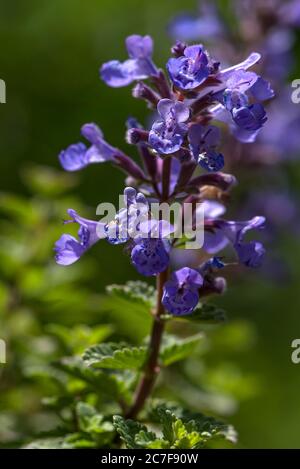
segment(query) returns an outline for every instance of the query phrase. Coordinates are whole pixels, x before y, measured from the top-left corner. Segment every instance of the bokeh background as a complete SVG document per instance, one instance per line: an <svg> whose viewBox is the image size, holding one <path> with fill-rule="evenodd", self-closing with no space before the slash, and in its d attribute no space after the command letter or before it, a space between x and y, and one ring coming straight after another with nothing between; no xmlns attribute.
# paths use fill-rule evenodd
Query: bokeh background
<svg viewBox="0 0 300 469"><path fill-rule="evenodd" d="M38 0L16 1L0 0L0 76L7 84L7 103L0 105L0 183L1 187L0 204L0 337L7 341L7 365L0 365L0 446L16 445L41 428L46 430L54 418L41 404L41 397L49 394L49 384L41 377L38 385L33 378L32 367L47 364L50 359L62 353L51 334L51 323L71 328L83 323L90 326L111 320L119 335L138 341L146 331L149 319L136 317L132 311L110 312L102 297L105 285L138 278L125 255L121 255L122 248L101 244L77 265L64 269L57 267L52 258L53 241L62 233L61 220L70 205L92 217L97 204L102 201L116 202L123 186L123 176L108 165L91 166L77 175L66 175L60 171L57 155L62 148L79 140L79 130L82 123L95 121L101 126L108 141L132 154L132 149L124 143L125 123L128 116L135 116L146 124L149 113L142 102L132 99L129 88L111 90L99 80L98 69L102 63L113 58L125 58L124 38L131 33L150 34L155 40L155 62L162 65L169 56L171 41L166 29L171 17L183 11L196 12L196 0L91 0L84 2L77 0ZM276 233L277 239L269 249L284 261L280 275L244 271L230 276L228 293L217 302L228 311L229 323L223 329L210 331L211 349L204 357L193 357L186 366L186 379L193 375L194 382L189 389L178 384L163 393L179 392L190 404L222 415L238 429L241 447L276 448L300 447L300 366L291 362L291 341L300 336L300 303L299 294L300 272L299 233L296 221L287 220ZM300 153L280 164L280 173L298 208L300 188ZM242 176L242 193L256 194L261 177L257 166L250 177ZM297 31L293 62L288 80L300 77L300 43ZM225 1L221 4L230 22L230 5ZM275 193L282 190L274 177L271 188ZM87 340L88 332L80 330L77 334L80 340Z"/></svg>

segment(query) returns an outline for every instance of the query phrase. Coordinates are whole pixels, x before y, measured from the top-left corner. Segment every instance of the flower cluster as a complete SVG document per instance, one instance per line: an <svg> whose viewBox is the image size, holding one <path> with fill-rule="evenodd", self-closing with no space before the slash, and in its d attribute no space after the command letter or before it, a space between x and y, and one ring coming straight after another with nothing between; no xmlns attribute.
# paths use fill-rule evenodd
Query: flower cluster
<svg viewBox="0 0 300 469"><path fill-rule="evenodd" d="M256 73L247 71L261 58L259 54L253 53L244 61L228 68L222 69L219 62L213 60L201 45L186 46L178 41L172 49L173 57L167 61L168 79L164 72L156 67L152 61L153 45L150 37L134 35L127 38L126 43L129 58L123 62L114 60L102 65L100 72L101 78L108 85L114 87L126 86L134 82L133 96L144 100L157 114L150 129L145 129L131 118L127 123L127 143L137 146L143 165L136 164L129 156L106 142L100 129L94 124L85 124L81 130L83 137L91 143L89 149L82 143L73 144L59 154L60 164L68 171L80 170L90 164L108 162L123 170L130 179L132 187L126 187L124 191L124 205L109 222L87 220L79 216L73 209L68 211L70 218L66 223L73 222L79 224L78 239L68 234L63 234L55 246L57 264L71 265L101 238L112 244L124 244L131 258L132 264L142 276L155 276L172 268L172 253L182 245L183 239L172 236L177 228L166 221L153 219L151 215L150 201L156 200L160 203L180 202L184 210L185 204L192 204L193 210L191 224L195 223L197 207L204 211L204 243L200 249L204 261L196 268L185 267L173 272L164 285L162 303L165 309L173 315L190 314L196 307L200 298L212 293L222 293L226 285L225 280L214 275L215 271L227 266L221 253L226 249L230 257L234 256L234 262L250 267L260 267L265 251L261 242L245 239L248 231L264 228L265 218L258 216L246 221L229 221L224 219L225 207L221 202L228 199L227 193L237 182L232 175L221 172L226 160L219 150L221 142L221 122L228 122L253 139L266 121L266 114L261 102L273 95L270 85Z"/></svg>
<svg viewBox="0 0 300 469"><path fill-rule="evenodd" d="M286 86L285 82L291 73L295 62L293 55L293 48L300 23L300 5L298 0L253 0L250 5L248 0L230 0L228 6L233 16L232 24L235 28L228 27L228 23L217 0L202 0L199 4L199 15L181 14L171 20L168 28L170 36L181 41L202 41L209 44L212 51L217 55L221 54L223 59L229 62L233 56L239 57L243 50L251 50L254 46L259 51L263 51L263 60L259 65L260 72L272 81L272 87L280 93L277 100L271 103L268 110L269 120L256 140L255 127L259 128L264 122L266 117L264 111L258 102L249 104L249 96L257 101L264 101L272 97L274 93L267 82L261 78L253 83L251 73L244 74L245 83L237 87L235 82L228 83L228 90L225 94L223 103L232 116L234 123L231 127L233 134L243 142L257 142L257 146L245 148L244 164L252 160L260 164L275 162L280 158L288 158L295 155L299 152L298 128L300 119L299 106L294 106L291 100L291 91ZM228 122L231 117L227 116Z"/></svg>
<svg viewBox="0 0 300 469"><path fill-rule="evenodd" d="M222 142L226 157L227 169L233 172L239 177L246 173L247 180L250 186L255 186L255 191L250 191L237 206L237 210L244 218L258 211L268 218L268 227L264 236L274 247L261 273L281 282L286 277L289 270L285 256L279 254L278 230L286 230L286 216L290 221L292 235L299 230L299 212L297 200L289 186L288 176L290 160L297 159L300 151L299 127L300 123L300 107L294 102L291 84L296 61L295 48L300 21L300 2L296 0L251 0L251 6L249 0L228 0L228 7L233 21L229 22L218 0L200 0L197 15L181 14L173 18L169 24L168 31L170 36L181 41L200 41L208 45L211 52L216 57L221 56L226 63L231 63L233 57L243 59L243 51L255 49L264 56L255 69L263 76L253 82L252 71L240 71L245 79L237 86L238 79L229 79L226 90L220 98L220 104L215 110L224 122L229 123L230 131L224 134ZM260 102L265 101L269 121L265 122L266 116ZM256 175L259 168L264 176L259 183ZM243 146L243 152L237 140L250 144ZM270 189L276 177L277 189ZM277 95L275 100L269 99L274 95L273 87ZM272 89L269 84L264 78L270 79L272 85ZM259 129L263 122L263 128Z"/></svg>

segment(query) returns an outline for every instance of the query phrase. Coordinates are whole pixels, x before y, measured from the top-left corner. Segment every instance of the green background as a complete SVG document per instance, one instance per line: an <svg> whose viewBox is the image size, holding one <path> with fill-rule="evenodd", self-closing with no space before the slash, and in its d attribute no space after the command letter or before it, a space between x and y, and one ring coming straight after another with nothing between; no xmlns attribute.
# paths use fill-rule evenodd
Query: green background
<svg viewBox="0 0 300 469"><path fill-rule="evenodd" d="M162 65L169 54L170 41L166 33L166 25L172 15L183 10L195 10L195 0L115 0L51 0L17 0L13 2L0 0L0 78L5 80L7 87L7 103L0 106L0 180L1 190L30 196L22 176L24 168L33 163L59 168L57 155L61 149L80 139L79 130L82 123L95 121L99 124L109 142L132 154L132 150L124 141L126 117L134 115L146 123L147 111L143 103L131 98L129 88L109 89L99 80L98 69L103 62L115 58L125 58L124 38L131 33L150 34L155 39L155 62ZM230 368L227 387L234 387L240 368L258 381L257 392L242 400L235 413L227 418L236 426L240 436L240 445L247 447L300 447L300 366L291 363L291 341L300 336L299 265L300 257L298 239L290 234L290 227L286 226L280 236L280 250L290 266L291 274L288 282L277 284L255 273L238 274L230 279L229 291L219 302L227 309L230 319L249 319L253 332L253 347L241 347L231 358L239 368ZM123 175L112 170L109 165L95 165L84 170L79 176L79 183L72 193L91 209L84 213L93 215L96 205L102 201L116 202L123 187ZM138 277L125 256L121 255L121 248L102 244L93 250L98 270L90 282L97 291L103 291L104 285ZM299 193L300 171L297 162L283 168L297 198ZM215 363L224 362L224 350L220 347L219 356L214 357ZM75 266L69 269L70 275L79 267ZM294 69L293 77L299 76L299 70ZM50 259L52 246L47 246ZM256 190L254 186L249 186L248 191Z"/></svg>

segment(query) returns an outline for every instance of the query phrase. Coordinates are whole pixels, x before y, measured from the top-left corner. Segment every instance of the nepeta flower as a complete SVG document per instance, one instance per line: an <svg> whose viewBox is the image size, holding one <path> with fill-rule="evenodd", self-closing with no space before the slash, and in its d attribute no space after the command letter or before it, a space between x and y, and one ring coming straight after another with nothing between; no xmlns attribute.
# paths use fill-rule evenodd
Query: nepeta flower
<svg viewBox="0 0 300 469"><path fill-rule="evenodd" d="M80 227L78 233L78 239L68 234L63 234L59 240L55 244L55 259L58 264L63 265L70 265L77 261L84 253L100 239L105 237L104 228L105 224L80 217L75 210L69 208L68 213L72 219L64 222L67 223L78 223Z"/></svg>
<svg viewBox="0 0 300 469"><path fill-rule="evenodd" d="M251 241L247 243L241 243L235 244L235 248L239 258L240 263L244 264L245 266L253 268L257 268L261 266L265 253L265 249L261 242Z"/></svg>
<svg viewBox="0 0 300 469"><path fill-rule="evenodd" d="M179 150L182 144L187 131L187 125L184 123L188 120L190 113L189 108L183 102L175 102L169 99L163 99L159 101L157 108L159 114L162 119L155 121L149 134L149 143L151 147L161 154L170 154Z"/></svg>
<svg viewBox="0 0 300 469"><path fill-rule="evenodd" d="M116 60L109 61L101 66L100 73L101 77L106 84L112 87L121 87L126 86L136 80L146 79L151 76L156 76L158 72L152 61L153 45L152 37L148 36L131 35L126 40L126 47L130 58L124 62L120 62Z"/></svg>
<svg viewBox="0 0 300 469"><path fill-rule="evenodd" d="M138 272L142 275L147 276L152 276L164 271L168 266L169 262L169 258L168 247L167 241L160 238L142 238L135 241L135 244L131 252L131 261L134 266Z"/></svg>
<svg viewBox="0 0 300 469"><path fill-rule="evenodd" d="M94 123L82 125L81 131L82 135L92 144L88 149L85 144L81 143L73 144L59 154L59 159L63 168L68 171L77 171L93 163L100 163L108 161L113 161L117 151L117 149L108 144L104 139L101 129Z"/></svg>
<svg viewBox="0 0 300 469"><path fill-rule="evenodd" d="M232 119L236 127L233 127L233 134L242 141L251 141L255 140L257 134L267 120L266 113L262 104L257 102L251 103L248 99L254 99L261 102L274 96L274 92L268 82L254 72L250 72L243 69L236 69L225 75L225 90L216 94L215 98L219 100L231 114Z"/></svg>
<svg viewBox="0 0 300 469"><path fill-rule="evenodd" d="M105 230L107 241L111 244L122 244L127 242L131 236L138 236L139 232L139 224L148 219L149 205L145 197L142 193L138 193L133 187L126 187L124 190L124 201L125 207L120 210L112 221L105 225Z"/></svg>
<svg viewBox="0 0 300 469"><path fill-rule="evenodd" d="M180 316L181 315L185 315L191 313L197 305L199 301L199 289L203 284L203 277L196 270L185 267L175 272L174 271L169 281L165 282L162 303L167 311L174 315Z"/></svg>
<svg viewBox="0 0 300 469"><path fill-rule="evenodd" d="M256 52L252 52L245 60L227 68L222 70L217 74L217 78L224 84L235 76L237 72L243 72L247 70L257 63L261 58L261 54L260 54Z"/></svg>
<svg viewBox="0 0 300 469"><path fill-rule="evenodd" d="M220 144L220 129L212 125L206 126L199 124L195 124L190 127L188 134L188 137L191 151L195 159L200 166L205 169L209 171L219 171L223 168L224 164L224 158L222 154L216 151L216 147Z"/></svg>
<svg viewBox="0 0 300 469"><path fill-rule="evenodd" d="M209 219L214 222L210 224L208 218L206 221L208 226L210 225L212 229L208 235L205 233L203 249L210 253L215 254L225 247L228 243L232 244L238 256L240 262L246 266L255 268L261 265L265 252L263 245L259 242L254 241L244 242L244 235L250 230L263 228L265 223L265 217L258 216L243 222L229 221L218 219Z"/></svg>
<svg viewBox="0 0 300 469"><path fill-rule="evenodd" d="M195 45L184 48L184 56L177 58L170 58L167 64L167 69L170 77L175 86L183 90L191 90L200 86L210 74L210 70L207 56L203 50L203 47L199 45Z"/></svg>
<svg viewBox="0 0 300 469"><path fill-rule="evenodd" d="M273 98L275 95L275 93L271 86L270 82L264 79L260 76L259 75L257 79L251 87L249 91L253 97L259 101L264 101Z"/></svg>
<svg viewBox="0 0 300 469"><path fill-rule="evenodd" d="M263 106L259 102L251 105L233 108L232 113L232 118L236 125L244 130L249 131L256 131L260 129L267 120L266 112Z"/></svg>

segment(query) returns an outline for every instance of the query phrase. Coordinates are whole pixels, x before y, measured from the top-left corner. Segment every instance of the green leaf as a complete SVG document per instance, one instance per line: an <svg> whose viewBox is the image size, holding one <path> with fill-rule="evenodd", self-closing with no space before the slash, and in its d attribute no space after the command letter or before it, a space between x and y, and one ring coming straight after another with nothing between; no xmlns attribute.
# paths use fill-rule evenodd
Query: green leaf
<svg viewBox="0 0 300 469"><path fill-rule="evenodd" d="M155 306L155 300L156 296L154 287L147 284L147 283L139 281L129 281L124 285L119 285L115 284L111 285L106 288L107 292L111 295L114 295L129 300L129 299L141 304L146 305L151 308L151 307Z"/></svg>
<svg viewBox="0 0 300 469"><path fill-rule="evenodd" d="M146 347L131 347L123 343L104 343L92 347L86 350L83 356L83 359L88 366L103 368L118 369L140 369L143 365L146 359L147 349Z"/></svg>
<svg viewBox="0 0 300 469"><path fill-rule="evenodd" d="M225 311L217 306L209 303L205 303L203 304L199 304L192 314L184 316L185 317L179 318L185 320L203 323L204 324L213 324L224 323L227 319Z"/></svg>
<svg viewBox="0 0 300 469"><path fill-rule="evenodd" d="M201 342L204 344L205 338L204 334L200 333L193 336L182 339L172 335L165 334L163 339L163 343L161 348L160 357L163 365L166 366L183 359L189 356Z"/></svg>
<svg viewBox="0 0 300 469"><path fill-rule="evenodd" d="M50 382L56 385L59 389L64 390L67 382L67 376L62 373L58 370L50 366L44 365L33 365L25 367L24 373L26 377L31 378L38 381L44 381L48 384Z"/></svg>
<svg viewBox="0 0 300 469"><path fill-rule="evenodd" d="M64 439L63 444L63 449L94 449L99 447L99 444L85 433L77 432L79 433L75 433L67 435Z"/></svg>
<svg viewBox="0 0 300 469"><path fill-rule="evenodd" d="M83 381L93 389L100 395L112 398L118 401L120 397L125 400L129 398L129 391L135 379L135 374L130 371L120 371L112 373L88 367L80 357L66 357L52 365L73 377Z"/></svg>
<svg viewBox="0 0 300 469"><path fill-rule="evenodd" d="M149 432L146 426L141 424L138 422L128 419L127 420L120 416L117 415L113 417L113 423L116 430L125 444L128 449L144 448L150 443L157 440L157 437L154 432Z"/></svg>
<svg viewBox="0 0 300 469"><path fill-rule="evenodd" d="M148 332L151 325L151 315L149 314L155 303L155 289L147 284L139 281L136 282L130 281L123 285L112 285L107 287L107 296L102 296L100 306L102 311L106 312L106 317L110 318L113 322L118 324L127 335L135 341L143 338Z"/></svg>
<svg viewBox="0 0 300 469"><path fill-rule="evenodd" d="M164 405L159 405L154 411L154 417L157 416L157 420L162 426L163 435L165 440L169 441L170 448L194 449L212 447L219 440L226 440L232 443L236 443L236 434L233 427L217 420L199 413L192 413L180 408L176 406L172 407Z"/></svg>
<svg viewBox="0 0 300 469"><path fill-rule="evenodd" d="M64 440L63 436L58 438L54 438L40 439L33 441L27 445L23 446L23 449L63 449L64 445Z"/></svg>
<svg viewBox="0 0 300 469"><path fill-rule="evenodd" d="M97 448L97 443L91 439L88 435L80 433L73 433L63 437L55 438L57 437L49 438L39 439L32 442L24 446L23 445L23 449L80 449Z"/></svg>
<svg viewBox="0 0 300 469"><path fill-rule="evenodd" d="M111 422L104 421L104 416L97 411L94 407L84 402L78 402L76 406L76 412L78 423L79 429L83 432L90 434L94 440L96 440L98 444L106 444L112 440L114 432L114 428Z"/></svg>
<svg viewBox="0 0 300 469"><path fill-rule="evenodd" d="M52 167L40 166L32 166L26 168L22 172L22 177L28 187L35 192L48 196L56 196L72 188L76 185L78 179L77 179L76 175L56 170Z"/></svg>
<svg viewBox="0 0 300 469"><path fill-rule="evenodd" d="M68 328L62 325L58 324L50 324L47 328L48 332L58 338L61 343L71 352L77 354L82 353L84 349L94 344L101 342L106 339L112 332L112 327L108 325L102 325L92 328L85 325L77 325L72 328Z"/></svg>

